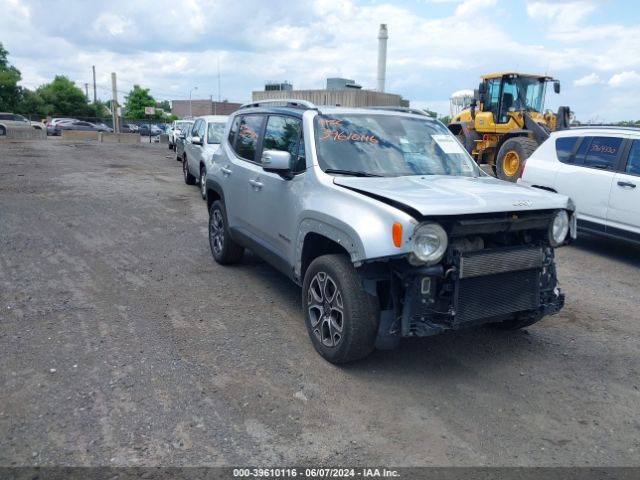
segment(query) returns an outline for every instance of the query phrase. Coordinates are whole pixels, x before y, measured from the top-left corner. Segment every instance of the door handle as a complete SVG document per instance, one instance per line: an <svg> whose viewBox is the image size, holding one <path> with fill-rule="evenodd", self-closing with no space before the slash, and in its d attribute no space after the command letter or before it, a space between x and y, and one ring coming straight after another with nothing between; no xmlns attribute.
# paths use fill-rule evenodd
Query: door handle
<svg viewBox="0 0 640 480"><path fill-rule="evenodd" d="M624 187L635 188L636 186L636 184L629 182L621 181L619 181L617 182L618 186Z"/></svg>
<svg viewBox="0 0 640 480"><path fill-rule="evenodd" d="M256 180L251 179L249 182L253 187L257 189L261 189L263 185L264 184Z"/></svg>
<svg viewBox="0 0 640 480"><path fill-rule="evenodd" d="M230 175L232 172L231 170L225 167L221 167L220 169L222 173L226 175Z"/></svg>

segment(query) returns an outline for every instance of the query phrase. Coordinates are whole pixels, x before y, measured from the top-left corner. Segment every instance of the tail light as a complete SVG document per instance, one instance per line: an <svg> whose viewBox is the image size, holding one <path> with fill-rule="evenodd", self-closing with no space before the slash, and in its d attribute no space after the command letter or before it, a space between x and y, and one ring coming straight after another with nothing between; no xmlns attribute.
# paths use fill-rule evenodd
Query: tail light
<svg viewBox="0 0 640 480"><path fill-rule="evenodd" d="M525 159L524 159L522 164L522 168L520 170L518 178L521 179L523 175L527 160Z"/></svg>

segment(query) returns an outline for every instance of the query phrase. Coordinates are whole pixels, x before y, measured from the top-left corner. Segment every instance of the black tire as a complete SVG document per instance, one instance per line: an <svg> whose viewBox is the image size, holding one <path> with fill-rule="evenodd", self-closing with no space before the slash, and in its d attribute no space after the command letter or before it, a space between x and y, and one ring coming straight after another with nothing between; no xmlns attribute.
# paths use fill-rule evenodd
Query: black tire
<svg viewBox="0 0 640 480"><path fill-rule="evenodd" d="M315 348L322 357L334 364L350 362L363 358L373 351L377 334L379 317L379 306L377 298L366 293L363 289L358 275L347 255L331 254L318 257L310 265L305 274L302 292L302 304L308 333Z"/></svg>
<svg viewBox="0 0 640 480"><path fill-rule="evenodd" d="M520 175L525 161L538 147L538 143L534 140L527 137L517 137L509 139L504 142L499 151L496 161L496 174L499 179L512 182L516 182Z"/></svg>
<svg viewBox="0 0 640 480"><path fill-rule="evenodd" d="M530 314L519 316L518 317L500 322L494 323L489 324L489 326L495 329L500 330L516 330L524 328L532 325L536 323L541 320L545 316L535 313L537 314Z"/></svg>
<svg viewBox="0 0 640 480"><path fill-rule="evenodd" d="M196 181L196 178L189 172L188 167L186 154L183 159L183 166L182 168L183 172L184 180L187 185L195 185Z"/></svg>
<svg viewBox="0 0 640 480"><path fill-rule="evenodd" d="M0 125L0 136L6 136L6 128L4 126Z"/></svg>
<svg viewBox="0 0 640 480"><path fill-rule="evenodd" d="M168 148L171 150L173 150L174 146L174 145L169 142L168 144Z"/></svg>
<svg viewBox="0 0 640 480"><path fill-rule="evenodd" d="M202 199L206 201L207 197L206 188L206 168L203 166L201 166L200 171L200 176L198 181L200 190L200 192Z"/></svg>
<svg viewBox="0 0 640 480"><path fill-rule="evenodd" d="M220 200L216 200L211 206L209 213L209 243L213 258L217 263L225 265L237 263L241 260L244 252L244 248L233 241L229 234L225 208L223 204Z"/></svg>
<svg viewBox="0 0 640 480"><path fill-rule="evenodd" d="M471 154L475 147L475 140L480 140L481 136L474 129L470 129L462 127L456 136L468 153Z"/></svg>

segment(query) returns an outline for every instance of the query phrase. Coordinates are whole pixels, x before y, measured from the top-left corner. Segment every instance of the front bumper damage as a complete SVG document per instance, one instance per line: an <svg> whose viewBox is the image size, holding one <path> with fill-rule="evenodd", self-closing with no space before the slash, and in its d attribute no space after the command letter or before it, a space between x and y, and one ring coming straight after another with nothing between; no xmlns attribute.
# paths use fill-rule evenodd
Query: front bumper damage
<svg viewBox="0 0 640 480"><path fill-rule="evenodd" d="M377 285L376 295L380 296L381 279L389 296L381 311L377 346L381 348L401 337L428 336L485 323L499 322L523 316L543 316L557 313L564 305L564 295L558 290L553 248L542 245L526 245L455 254L448 265L438 265L430 267L412 267L405 261L393 261L385 265L371 264L363 268L361 274L365 288L373 293L373 284Z"/></svg>

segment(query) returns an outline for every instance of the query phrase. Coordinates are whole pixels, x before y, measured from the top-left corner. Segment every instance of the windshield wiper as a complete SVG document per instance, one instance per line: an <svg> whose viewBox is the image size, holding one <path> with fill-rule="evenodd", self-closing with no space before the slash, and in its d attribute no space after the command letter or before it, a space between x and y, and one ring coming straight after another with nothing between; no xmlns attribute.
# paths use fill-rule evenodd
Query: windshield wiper
<svg viewBox="0 0 640 480"><path fill-rule="evenodd" d="M327 169L323 172L331 174L338 174L354 176L359 177L383 177L383 175L375 174L362 171L357 171L337 169Z"/></svg>

